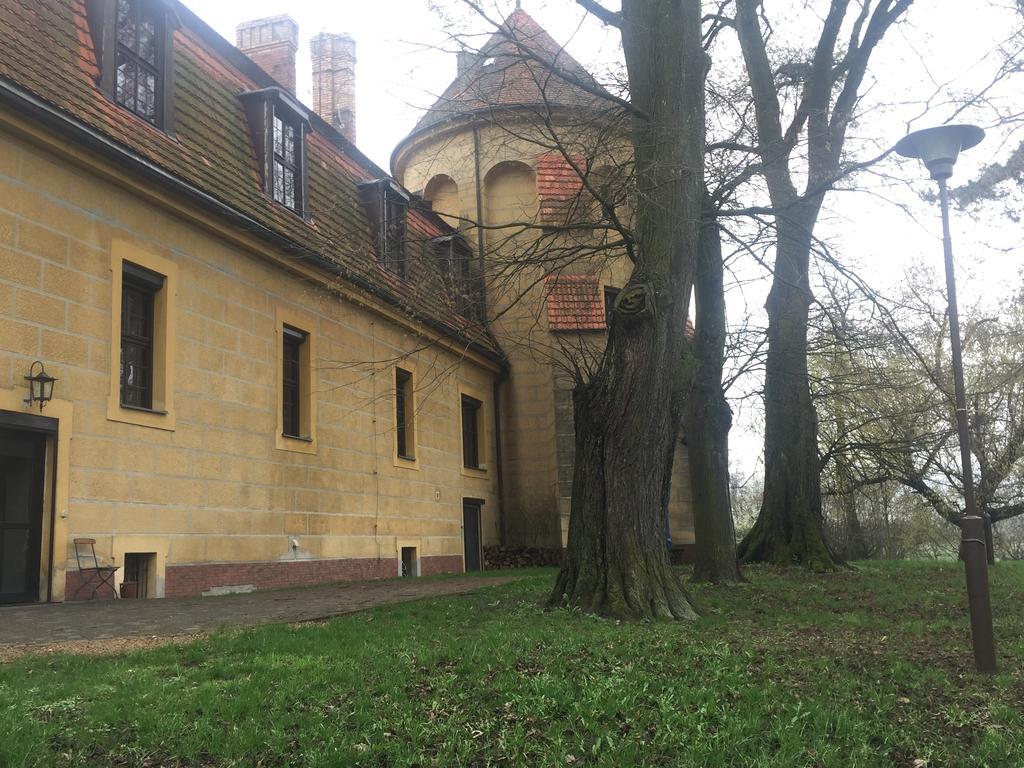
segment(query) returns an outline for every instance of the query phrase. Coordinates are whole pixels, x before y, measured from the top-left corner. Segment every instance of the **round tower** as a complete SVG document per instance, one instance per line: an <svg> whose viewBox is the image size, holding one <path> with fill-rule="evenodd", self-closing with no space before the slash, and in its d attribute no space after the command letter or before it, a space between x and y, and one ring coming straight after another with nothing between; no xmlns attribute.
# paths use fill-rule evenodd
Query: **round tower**
<svg viewBox="0 0 1024 768"><path fill-rule="evenodd" d="M501 467L503 494L502 523L503 545L550 550L554 558L567 538L574 453L571 370L598 358L606 340L608 303L630 275L630 262L621 252L610 254L599 247L608 230L577 225L594 219L592 191L615 169L627 165L632 153L616 106L590 74L523 10L518 7L479 50L458 53L456 78L391 155L392 174L408 189L420 195L471 243L482 265L490 324L511 365L500 394ZM686 461L677 462L671 530L675 542L692 542Z"/></svg>

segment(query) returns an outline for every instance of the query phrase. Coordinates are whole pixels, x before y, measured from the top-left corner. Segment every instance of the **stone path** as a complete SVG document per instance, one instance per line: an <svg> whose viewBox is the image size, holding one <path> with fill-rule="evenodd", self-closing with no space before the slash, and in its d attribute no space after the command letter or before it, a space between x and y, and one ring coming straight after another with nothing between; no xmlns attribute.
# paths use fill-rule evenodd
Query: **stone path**
<svg viewBox="0 0 1024 768"><path fill-rule="evenodd" d="M383 605L439 596L464 594L482 587L504 584L516 580L515 576L376 581L355 583L339 583L301 588L212 597L139 600L97 601L0 607L0 662L28 653L68 652L101 654L190 640L223 627L243 627L269 623L313 621Z"/></svg>

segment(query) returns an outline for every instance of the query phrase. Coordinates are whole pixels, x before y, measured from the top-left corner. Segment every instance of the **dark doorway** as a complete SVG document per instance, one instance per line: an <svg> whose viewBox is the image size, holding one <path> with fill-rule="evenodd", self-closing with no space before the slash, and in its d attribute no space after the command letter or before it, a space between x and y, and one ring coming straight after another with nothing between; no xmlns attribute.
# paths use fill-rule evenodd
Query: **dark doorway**
<svg viewBox="0 0 1024 768"><path fill-rule="evenodd" d="M39 432L0 428L0 603L33 602L39 600L39 576L43 515L46 435Z"/></svg>
<svg viewBox="0 0 1024 768"><path fill-rule="evenodd" d="M475 499L464 499L463 504L464 557L465 571L482 571L481 532L481 511L482 501Z"/></svg>
<svg viewBox="0 0 1024 768"><path fill-rule="evenodd" d="M419 576L419 567L416 547L401 547L401 577L414 577Z"/></svg>

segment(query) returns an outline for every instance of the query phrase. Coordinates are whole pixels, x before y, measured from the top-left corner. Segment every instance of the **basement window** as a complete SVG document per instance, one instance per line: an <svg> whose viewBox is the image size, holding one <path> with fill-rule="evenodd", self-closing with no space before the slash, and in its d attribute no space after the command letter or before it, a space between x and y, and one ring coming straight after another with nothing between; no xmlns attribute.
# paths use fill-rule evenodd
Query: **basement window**
<svg viewBox="0 0 1024 768"><path fill-rule="evenodd" d="M124 566L123 583L136 584L136 597L141 598L146 598L150 596L150 587L154 572L156 553L126 553L124 557Z"/></svg>
<svg viewBox="0 0 1024 768"><path fill-rule="evenodd" d="M307 214L306 140L309 124L309 111L284 89L273 87L244 93L240 97L245 107L255 154L259 163L264 193L274 202L303 217Z"/></svg>
<svg viewBox="0 0 1024 768"><path fill-rule="evenodd" d="M403 577L416 577L420 575L420 564L416 547L410 547L402 546L400 552L400 575Z"/></svg>
<svg viewBox="0 0 1024 768"><path fill-rule="evenodd" d="M119 105L154 126L171 134L173 125L173 32L179 21L161 0L86 0L88 20L100 73L98 84L101 90Z"/></svg>

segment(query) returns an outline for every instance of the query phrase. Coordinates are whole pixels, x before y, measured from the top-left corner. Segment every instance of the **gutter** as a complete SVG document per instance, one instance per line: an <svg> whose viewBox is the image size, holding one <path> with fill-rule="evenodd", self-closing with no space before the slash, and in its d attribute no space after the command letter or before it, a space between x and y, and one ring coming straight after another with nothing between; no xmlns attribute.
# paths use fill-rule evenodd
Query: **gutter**
<svg viewBox="0 0 1024 768"><path fill-rule="evenodd" d="M340 265L317 252L298 245L257 220L193 185L177 177L150 161L64 113L55 107L0 77L0 102L13 106L30 118L125 168L139 173L142 177L186 198L204 210L215 213L297 259L305 259L330 275L339 278L411 316L414 320L446 336L459 338L458 333L442 321L411 313L405 304L358 275L351 275ZM470 339L463 339L471 350L507 369L508 364L504 356Z"/></svg>

